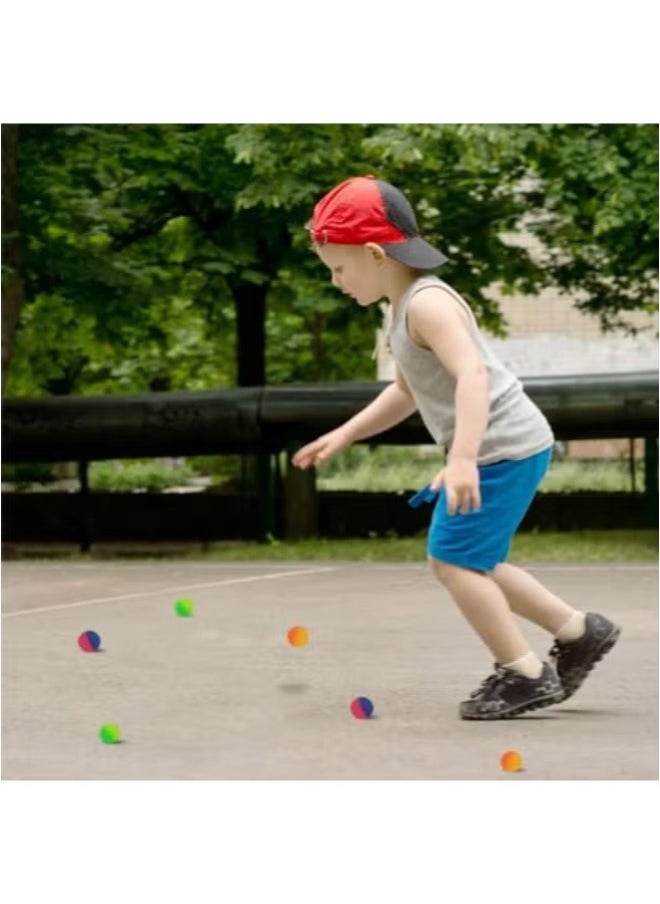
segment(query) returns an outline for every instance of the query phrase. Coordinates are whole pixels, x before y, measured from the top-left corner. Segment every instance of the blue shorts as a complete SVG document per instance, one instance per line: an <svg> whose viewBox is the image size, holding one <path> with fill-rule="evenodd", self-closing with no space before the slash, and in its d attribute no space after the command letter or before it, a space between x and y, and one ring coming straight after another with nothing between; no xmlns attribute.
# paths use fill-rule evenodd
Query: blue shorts
<svg viewBox="0 0 660 904"><path fill-rule="evenodd" d="M408 501L413 507L435 500L435 506L428 535L427 554L438 560L477 571L488 572L507 559L512 539L531 504L540 483L546 473L552 457L552 449L548 448L532 456L519 460L506 460L478 467L480 482L481 510L462 514L448 515L445 488L441 488L439 493L431 492L428 486Z"/></svg>

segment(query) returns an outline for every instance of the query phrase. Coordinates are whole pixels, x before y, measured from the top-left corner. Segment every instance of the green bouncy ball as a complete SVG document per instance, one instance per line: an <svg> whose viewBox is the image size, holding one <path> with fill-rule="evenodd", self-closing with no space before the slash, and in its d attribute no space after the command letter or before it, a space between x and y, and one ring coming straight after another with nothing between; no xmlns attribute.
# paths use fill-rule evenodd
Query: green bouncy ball
<svg viewBox="0 0 660 904"><path fill-rule="evenodd" d="M114 744L119 742L121 737L121 732L119 726L113 723L107 723L102 725L99 731L99 736L102 742L106 744Z"/></svg>
<svg viewBox="0 0 660 904"><path fill-rule="evenodd" d="M174 607L176 615L180 617L191 617L194 612L194 604L192 600L187 598L181 598L176 600Z"/></svg>

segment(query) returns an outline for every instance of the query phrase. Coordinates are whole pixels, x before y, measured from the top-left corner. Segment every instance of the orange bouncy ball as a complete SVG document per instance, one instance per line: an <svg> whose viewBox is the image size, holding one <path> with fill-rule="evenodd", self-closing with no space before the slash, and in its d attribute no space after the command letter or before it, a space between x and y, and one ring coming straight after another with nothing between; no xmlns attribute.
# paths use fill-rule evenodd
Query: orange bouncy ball
<svg viewBox="0 0 660 904"><path fill-rule="evenodd" d="M294 626L288 632L287 636L290 644L295 647L301 647L306 645L309 639L309 635L306 628L299 626Z"/></svg>
<svg viewBox="0 0 660 904"><path fill-rule="evenodd" d="M516 751L512 750L508 750L501 755L500 760L501 767L504 771L511 772L517 772L522 770L522 756Z"/></svg>

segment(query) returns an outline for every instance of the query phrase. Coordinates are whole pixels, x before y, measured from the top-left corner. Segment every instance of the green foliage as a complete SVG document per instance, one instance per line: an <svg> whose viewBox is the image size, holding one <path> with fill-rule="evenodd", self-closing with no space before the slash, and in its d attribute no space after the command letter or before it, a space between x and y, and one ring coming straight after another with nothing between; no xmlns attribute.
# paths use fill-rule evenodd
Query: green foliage
<svg viewBox="0 0 660 904"><path fill-rule="evenodd" d="M370 446L359 444L351 447L324 465L319 471L317 485L320 490L347 490L381 492L416 491L429 481L444 466L444 452L429 446L422 447ZM567 459L554 460L540 487L540 492L575 492L579 491L632 492L630 466L628 459L610 460L600 459L592 460ZM635 487L640 493L644 485L644 462L638 459L635 463Z"/></svg>
<svg viewBox="0 0 660 904"><path fill-rule="evenodd" d="M184 486L194 475L194 471L185 463L169 465L157 459L135 460L128 462L117 461L95 462L89 465L89 485L91 490L104 491L126 492L140 490L156 492L175 486Z"/></svg>
<svg viewBox="0 0 660 904"><path fill-rule="evenodd" d="M325 464L318 472L317 485L321 491L414 492L430 480L444 464L444 454L441 449L428 446L419 447L375 446L356 444ZM192 456L174 463L158 459L91 462L89 468L89 483L92 490L115 491L148 490L155 492L174 486L183 486L196 477L211 477L215 486L240 485L241 456ZM632 492L629 460L592 460L566 459L554 461L540 488L540 492L560 492L569 493L581 491L616 492ZM3 464L2 480L25 487L33 483L51 483L56 479L55 466L48 464ZM644 485L644 462L638 459L635 463L635 488L642 493Z"/></svg>
<svg viewBox="0 0 660 904"><path fill-rule="evenodd" d="M270 295L266 325L271 352L267 359L267 375L269 382L274 383L369 379L375 379L374 349L375 332L379 325L379 310L374 306L362 310L335 291L327 281L307 274L305 261L298 271L283 268L274 284Z"/></svg>
<svg viewBox="0 0 660 904"><path fill-rule="evenodd" d="M569 493L583 490L605 492L631 492L633 488L630 462L624 458L616 460L606 460L602 459L586 460L567 459L553 463L541 486L541 492L550 492ZM634 461L635 487L639 493L644 489L644 462L640 460Z"/></svg>
<svg viewBox="0 0 660 904"><path fill-rule="evenodd" d="M420 231L446 253L450 260L442 272L469 300L482 324L493 333L502 333L502 321L497 305L484 293L490 286L497 285L503 290L533 293L540 283L541 275L525 249L511 246L505 239L505 233L514 229L525 211L524 201L517 188L527 169L520 147L519 126L448 125L411 125L385 127L364 142L374 160L379 160L381 177L403 187L419 215Z"/></svg>
<svg viewBox="0 0 660 904"><path fill-rule="evenodd" d="M55 474L55 466L51 463L30 463L22 463L2 464L2 481L14 484L20 489L28 487L33 483L46 484L53 482L56 479Z"/></svg>
<svg viewBox="0 0 660 904"><path fill-rule="evenodd" d="M216 456L195 456L186 458L186 462L197 474L209 475L220 478L233 478L241 472L241 465L242 457L239 455L220 455Z"/></svg>
<svg viewBox="0 0 660 904"><path fill-rule="evenodd" d="M658 128L654 125L519 125L212 124L206 125L30 125L19 128L19 223L25 297L7 395L83 394L228 386L236 382L235 324L238 289L265 287L267 294L267 378L273 382L368 378L374 375L372 356L378 309L359 310L329 286L325 271L309 249L305 227L315 202L335 183L351 175L370 173L403 187L417 209L422 232L450 256L445 276L469 298L481 322L494 333L503 327L489 288L529 294L550 285L579 294L579 305L599 316L605 328L616 324L620 311L654 308L657 276ZM540 240L541 254L514 239L524 226Z"/></svg>
<svg viewBox="0 0 660 904"><path fill-rule="evenodd" d="M173 202L186 178L184 162L195 147L193 127L119 126L41 127L23 127L20 154L20 205L26 290L30 303L25 306L17 343L16 366L10 377L9 393L24 395L199 388L232 383L233 319L231 295L221 271L223 257L203 243Z"/></svg>
<svg viewBox="0 0 660 904"><path fill-rule="evenodd" d="M553 284L578 296L577 307L598 315L605 330L626 324L620 314L632 310L656 311L657 307L658 239L658 125L612 125L546 125L530 130L526 153L530 171L537 177L526 195L531 212L526 225L544 244L547 256L544 265Z"/></svg>

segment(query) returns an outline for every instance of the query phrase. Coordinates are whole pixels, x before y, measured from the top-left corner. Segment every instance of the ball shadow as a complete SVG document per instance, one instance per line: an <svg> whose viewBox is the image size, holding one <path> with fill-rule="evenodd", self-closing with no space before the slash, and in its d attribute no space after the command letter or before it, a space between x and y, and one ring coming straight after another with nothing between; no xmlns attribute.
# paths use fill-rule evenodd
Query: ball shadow
<svg viewBox="0 0 660 904"><path fill-rule="evenodd" d="M293 682L288 683L282 683L278 685L279 689L286 693L292 694L301 693L309 689L309 685L299 682L297 683Z"/></svg>

